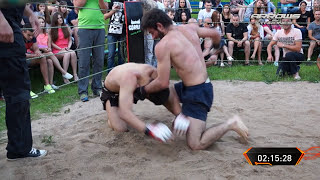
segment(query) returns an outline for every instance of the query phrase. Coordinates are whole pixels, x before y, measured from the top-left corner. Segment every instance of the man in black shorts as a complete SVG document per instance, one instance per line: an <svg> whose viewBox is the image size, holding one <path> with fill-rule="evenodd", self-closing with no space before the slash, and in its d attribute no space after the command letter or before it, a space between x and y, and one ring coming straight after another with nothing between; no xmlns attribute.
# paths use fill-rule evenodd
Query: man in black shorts
<svg viewBox="0 0 320 180"><path fill-rule="evenodd" d="M166 142L172 138L172 134L169 128L162 123L152 124L146 124L135 116L132 111L132 107L133 103L137 103L138 100L144 100L145 97L151 101L156 105L163 105L176 116L180 113L181 109L178 99L174 99L167 88L159 92L147 94L144 92L142 87L146 85L151 81L157 77L157 72L155 68L147 64L125 63L127 64L120 65L112 69L104 81L104 86L101 97L104 109L108 112L108 123L111 128L117 131L123 132L128 131L127 124L145 134L163 142Z"/></svg>
<svg viewBox="0 0 320 180"><path fill-rule="evenodd" d="M46 155L47 151L43 150L39 150L32 147L33 142L32 137L30 117L30 106L29 102L30 96L30 82L25 53L26 51L22 33L20 29L22 17L24 15L29 17L30 22L36 30L40 29L40 25L32 11L29 7L19 6L11 6L13 7L0 8L0 83L0 89L2 89L6 104L6 120L8 140L7 148L7 160L16 160L17 158L34 157L41 157Z"/></svg>

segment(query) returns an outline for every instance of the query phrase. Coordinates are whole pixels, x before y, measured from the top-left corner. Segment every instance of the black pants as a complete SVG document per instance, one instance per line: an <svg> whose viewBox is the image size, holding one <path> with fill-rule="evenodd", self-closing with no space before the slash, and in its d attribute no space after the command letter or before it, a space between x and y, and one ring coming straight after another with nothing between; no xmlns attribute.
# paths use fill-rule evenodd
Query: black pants
<svg viewBox="0 0 320 180"><path fill-rule="evenodd" d="M8 140L7 148L8 153L21 154L26 154L31 150L32 146L32 135L31 131L30 108L29 100L30 98L30 80L26 62L26 58L22 56L23 57L16 57L0 58L0 87L3 91L6 103L6 121Z"/></svg>
<svg viewBox="0 0 320 180"><path fill-rule="evenodd" d="M283 73L287 73L288 75L292 75L297 73L298 72L300 68L299 65L302 63L296 61L303 61L304 59L304 55L302 53L294 52L288 52L282 60L285 61L290 61L288 62L281 62L279 66L282 69Z"/></svg>

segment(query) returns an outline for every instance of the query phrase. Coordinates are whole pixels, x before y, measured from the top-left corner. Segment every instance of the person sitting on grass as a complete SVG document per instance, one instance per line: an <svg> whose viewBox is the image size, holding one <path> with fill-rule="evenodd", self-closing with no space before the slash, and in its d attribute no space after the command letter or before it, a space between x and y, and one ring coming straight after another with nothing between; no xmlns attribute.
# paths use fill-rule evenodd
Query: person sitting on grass
<svg viewBox="0 0 320 180"><path fill-rule="evenodd" d="M27 65L32 66L38 64L40 65L40 69L44 80L44 90L50 94L55 93L54 89L51 86L48 78L53 76L53 65L52 61L48 56L46 59L39 49L36 39L34 36L34 32L32 28L31 24L25 24L23 27L22 33L24 38L26 49L26 58L37 58L35 59L27 60ZM30 94L32 98L38 97L31 90Z"/></svg>

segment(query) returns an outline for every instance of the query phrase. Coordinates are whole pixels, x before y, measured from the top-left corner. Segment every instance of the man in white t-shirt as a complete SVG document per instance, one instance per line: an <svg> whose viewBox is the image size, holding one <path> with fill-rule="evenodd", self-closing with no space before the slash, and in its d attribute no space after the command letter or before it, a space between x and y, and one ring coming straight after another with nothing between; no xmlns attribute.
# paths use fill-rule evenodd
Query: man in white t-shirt
<svg viewBox="0 0 320 180"><path fill-rule="evenodd" d="M272 48L275 43L278 47L283 49L283 56L282 60L284 61L279 66L278 70L282 71L282 73L288 73L288 75L293 75L294 79L296 80L300 80L299 71L300 67L299 66L304 59L304 57L302 47L302 35L300 30L295 28L292 28L291 25L292 24L291 19L282 19L282 29L276 32L272 40L269 44L267 48L268 56L267 60L270 61L273 59L272 54Z"/></svg>
<svg viewBox="0 0 320 180"><path fill-rule="evenodd" d="M212 8L212 4L210 0L206 0L205 3L204 7L206 8L201 10L200 10L198 14L198 21L200 25L201 25L204 19L207 18L211 18L212 14L214 10L212 9L210 8Z"/></svg>

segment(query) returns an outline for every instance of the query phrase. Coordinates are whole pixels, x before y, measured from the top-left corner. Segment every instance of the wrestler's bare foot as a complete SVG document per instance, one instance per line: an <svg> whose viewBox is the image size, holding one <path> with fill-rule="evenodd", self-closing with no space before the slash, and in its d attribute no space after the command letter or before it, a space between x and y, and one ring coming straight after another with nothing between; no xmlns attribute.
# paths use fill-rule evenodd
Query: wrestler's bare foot
<svg viewBox="0 0 320 180"><path fill-rule="evenodd" d="M235 116L229 119L227 123L229 124L230 128L231 129L238 133L247 143L248 139L248 129L242 121L240 117L236 115Z"/></svg>

